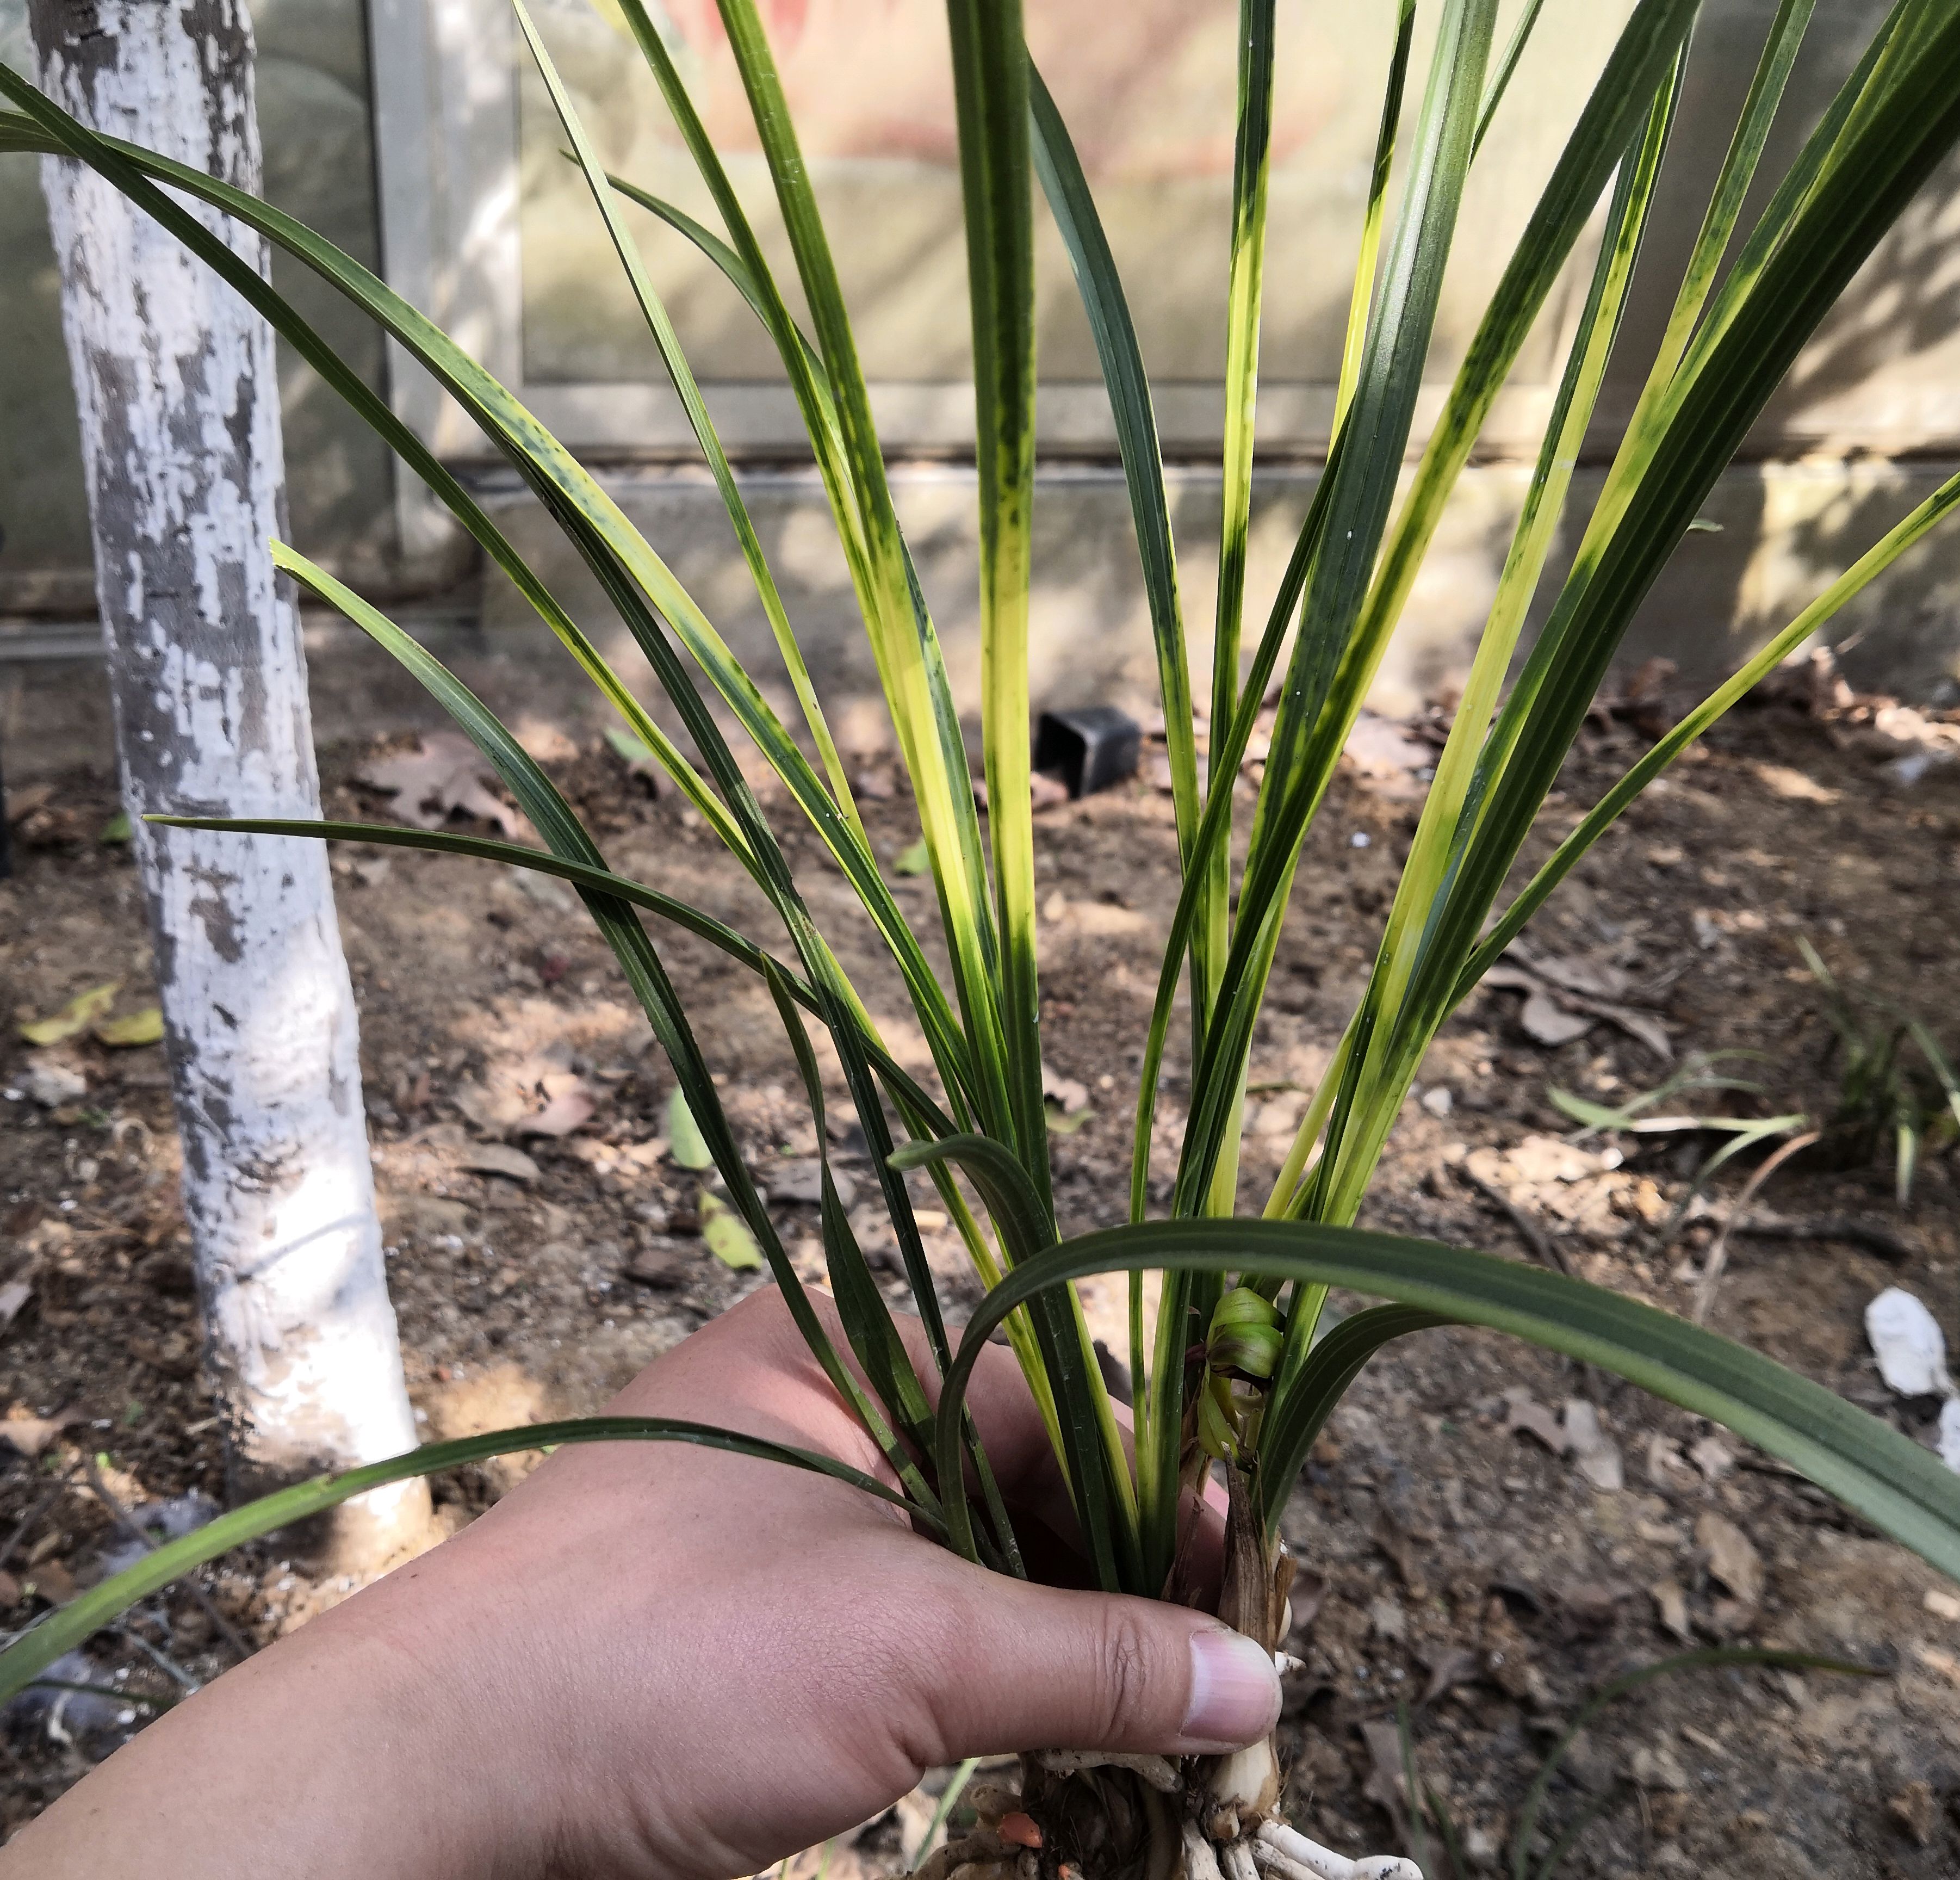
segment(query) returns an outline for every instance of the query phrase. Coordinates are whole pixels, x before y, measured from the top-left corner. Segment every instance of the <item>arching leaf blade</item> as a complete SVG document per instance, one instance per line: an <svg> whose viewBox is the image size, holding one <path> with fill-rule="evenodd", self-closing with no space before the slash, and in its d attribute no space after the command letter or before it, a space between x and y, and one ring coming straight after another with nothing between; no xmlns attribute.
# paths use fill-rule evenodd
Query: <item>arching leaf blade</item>
<svg viewBox="0 0 1960 1880"><path fill-rule="evenodd" d="M1246 1270L1281 1275L1297 1283L1345 1287L1459 1321L1494 1329L1614 1372L1668 1400L1720 1422L1801 1473L1944 1573L1960 1579L1960 1479L1928 1450L1818 1385L1745 1347L1624 1296L1544 1269L1404 1237L1306 1222L1181 1220L1133 1224L1087 1235L1054 1247L1005 1277L971 1319L942 1397L936 1441L941 1455L957 1453L959 1406L978 1352L1001 1318L1049 1286L1095 1274L1147 1267L1223 1273ZM957 1494L948 1495L948 1526L956 1533L967 1515Z"/></svg>
<svg viewBox="0 0 1960 1880"><path fill-rule="evenodd" d="M673 322L628 229L606 171L523 0L511 0L519 27L546 89L648 328L708 466L828 780L831 801L851 824L859 843L869 846L847 776L765 552Z"/></svg>
<svg viewBox="0 0 1960 1880"><path fill-rule="evenodd" d="M1189 667L1168 498L1154 409L1141 349L1112 253L1072 140L1039 70L1030 66L1030 93L1036 170L1067 249L1109 395L1135 532L1158 667L1175 814L1186 865L1196 832L1199 802Z"/></svg>
<svg viewBox="0 0 1960 1880"><path fill-rule="evenodd" d="M1261 1512L1268 1537L1276 1535L1281 1515L1312 1445L1347 1391L1369 1360L1386 1343L1397 1338L1453 1322L1445 1316L1414 1306L1397 1305L1371 1307L1344 1319L1319 1339L1274 1407L1269 1409L1258 1438L1257 1480Z"/></svg>
<svg viewBox="0 0 1960 1880"><path fill-rule="evenodd" d="M813 1015L822 1016L821 1003L808 984L780 960L704 910L636 880L546 850L455 830L425 830L400 825L274 818L208 818L148 814L144 819L156 825L361 843L448 854L496 862L553 877L651 912L695 935L765 979L772 969L782 974L791 998ZM919 1115L934 1134L952 1133L955 1126L930 1095L876 1038L861 1031L864 1049L896 1099Z"/></svg>
<svg viewBox="0 0 1960 1880"><path fill-rule="evenodd" d="M1918 505L1742 666L1670 729L1615 782L1561 843L1465 961L1451 1003L1460 1003L1564 878L1646 787L1709 728L1930 531L1960 506L1960 475L1955 475Z"/></svg>
<svg viewBox="0 0 1960 1880"><path fill-rule="evenodd" d="M593 1417L495 1431L423 1446L401 1456L313 1479L255 1500L151 1551L132 1566L85 1591L0 1651L0 1704L23 1689L49 1665L135 1604L232 1548L316 1515L355 1496L393 1483L506 1455L562 1445L613 1441L671 1441L768 1461L822 1474L900 1507L930 1528L938 1523L889 1486L851 1466L816 1452L687 1420L663 1418Z"/></svg>

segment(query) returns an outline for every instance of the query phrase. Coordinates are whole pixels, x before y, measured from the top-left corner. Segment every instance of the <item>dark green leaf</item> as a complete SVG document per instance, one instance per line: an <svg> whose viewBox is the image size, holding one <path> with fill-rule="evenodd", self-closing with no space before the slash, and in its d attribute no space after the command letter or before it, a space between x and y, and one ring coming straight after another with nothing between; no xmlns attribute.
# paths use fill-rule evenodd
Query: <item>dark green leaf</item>
<svg viewBox="0 0 1960 1880"><path fill-rule="evenodd" d="M590 1442L660 1440L689 1444L788 1464L826 1475L906 1509L915 1519L935 1525L928 1515L884 1483L842 1462L807 1450L680 1419L597 1416L500 1430L424 1446L397 1458L316 1478L254 1501L151 1552L131 1567L91 1587L0 1651L0 1704L32 1682L49 1665L132 1606L234 1547L294 1525L377 1487L508 1454Z"/></svg>

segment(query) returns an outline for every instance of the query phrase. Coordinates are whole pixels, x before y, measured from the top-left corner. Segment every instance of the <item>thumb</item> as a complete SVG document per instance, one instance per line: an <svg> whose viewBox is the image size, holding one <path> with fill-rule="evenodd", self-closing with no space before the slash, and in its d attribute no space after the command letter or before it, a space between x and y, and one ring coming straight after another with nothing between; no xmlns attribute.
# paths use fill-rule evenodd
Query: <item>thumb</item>
<svg viewBox="0 0 1960 1880"><path fill-rule="evenodd" d="M959 1601L958 1643L950 1657L963 1673L948 1678L933 1703L951 1760L1001 1751L1053 1748L1179 1754L1226 1753L1265 1738L1278 1720L1281 1704L1280 1681L1271 1657L1254 1640L1190 1609L1150 1600L1064 1590L989 1578L985 1598Z"/></svg>

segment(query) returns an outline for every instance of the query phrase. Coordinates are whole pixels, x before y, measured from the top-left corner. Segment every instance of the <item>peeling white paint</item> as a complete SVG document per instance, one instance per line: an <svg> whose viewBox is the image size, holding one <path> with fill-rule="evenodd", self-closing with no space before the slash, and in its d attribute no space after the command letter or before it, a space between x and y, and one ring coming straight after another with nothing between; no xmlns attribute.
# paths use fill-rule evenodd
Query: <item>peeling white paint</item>
<svg viewBox="0 0 1960 1880"><path fill-rule="evenodd" d="M310 817L320 812L303 654L290 591L273 571L266 543L285 528L282 446L272 334L231 292L107 183L67 161L45 159L42 178L62 271L63 322L77 391L120 759L152 922L184 1154L184 1185L213 1367L234 1424L240 1487L399 1453L416 1443L386 1282L359 1083L357 1024L323 845L145 827L145 811ZM253 96L250 25L242 0L34 0L31 10L43 88L85 123L256 190L261 168ZM426 1516L426 1488L415 1482L364 1497L336 1540L351 1550L383 1551ZM265 269L263 243L192 205L243 258Z"/></svg>

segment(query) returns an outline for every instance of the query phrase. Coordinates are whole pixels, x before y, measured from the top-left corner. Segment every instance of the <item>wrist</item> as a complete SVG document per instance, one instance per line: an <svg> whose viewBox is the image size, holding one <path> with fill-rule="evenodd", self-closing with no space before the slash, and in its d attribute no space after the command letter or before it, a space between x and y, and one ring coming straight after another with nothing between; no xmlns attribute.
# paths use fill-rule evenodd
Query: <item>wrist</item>
<svg viewBox="0 0 1960 1880"><path fill-rule="evenodd" d="M500 1794L481 1741L494 1700L478 1703L468 1687L469 1666L489 1655L457 1652L448 1622L415 1625L418 1602L384 1582L220 1677L157 1720L16 1839L39 1880L91 1880L108 1871L142 1872L150 1880L253 1880L272 1872L296 1880L485 1880L492 1874L539 1872L529 1846L509 1839L527 1821L506 1784Z"/></svg>
<svg viewBox="0 0 1960 1880"><path fill-rule="evenodd" d="M482 1880L549 1872L565 1815L556 1741L523 1660L538 1631L491 1588L475 1585L453 1543L395 1573L294 1636L293 1644L310 1641L327 1699L317 1740L341 1768L335 1810L362 1824L321 1871L377 1880Z"/></svg>

